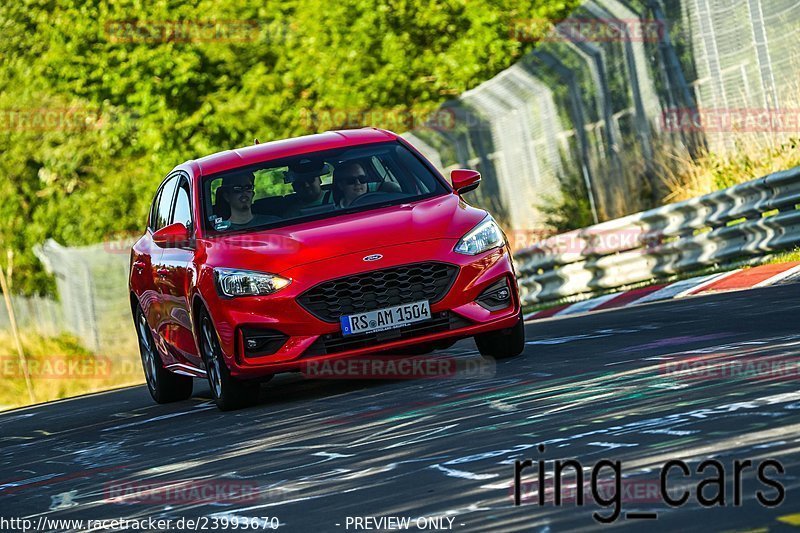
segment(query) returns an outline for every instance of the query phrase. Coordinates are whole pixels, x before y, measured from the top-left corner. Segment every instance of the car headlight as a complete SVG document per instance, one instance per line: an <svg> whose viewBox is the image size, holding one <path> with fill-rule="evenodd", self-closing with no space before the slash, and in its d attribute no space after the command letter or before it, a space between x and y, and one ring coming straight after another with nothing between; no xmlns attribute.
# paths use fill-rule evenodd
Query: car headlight
<svg viewBox="0 0 800 533"><path fill-rule="evenodd" d="M251 296L261 296L271 294L278 291L290 284L290 280L281 277L273 274L245 270L216 268L214 270L215 278L218 289L221 294L228 297Z"/></svg>
<svg viewBox="0 0 800 533"><path fill-rule="evenodd" d="M468 255L476 255L491 249L505 245L505 238L500 228L491 216L487 216L484 220L460 239L454 250L455 252Z"/></svg>

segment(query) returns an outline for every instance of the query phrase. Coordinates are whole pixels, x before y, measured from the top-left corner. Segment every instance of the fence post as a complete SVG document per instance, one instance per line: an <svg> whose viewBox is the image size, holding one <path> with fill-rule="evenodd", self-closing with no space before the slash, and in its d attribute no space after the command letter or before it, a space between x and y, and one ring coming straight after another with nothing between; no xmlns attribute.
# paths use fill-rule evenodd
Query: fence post
<svg viewBox="0 0 800 533"><path fill-rule="evenodd" d="M6 279L4 268L0 264L0 289L3 293L6 307L9 315L9 319L19 358L20 363L24 376L28 393L31 403L36 403L36 401L30 377L28 366L17 325L12 303L9 286Z"/></svg>

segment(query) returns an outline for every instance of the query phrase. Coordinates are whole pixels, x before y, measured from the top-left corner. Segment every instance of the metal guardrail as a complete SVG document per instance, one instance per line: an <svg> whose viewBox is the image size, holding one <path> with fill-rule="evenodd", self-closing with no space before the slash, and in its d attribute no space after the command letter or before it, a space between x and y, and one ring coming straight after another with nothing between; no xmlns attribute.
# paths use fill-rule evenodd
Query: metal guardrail
<svg viewBox="0 0 800 533"><path fill-rule="evenodd" d="M786 249L800 244L800 166L703 196L635 214L548 238L515 254L522 302L527 305L614 288L690 271L745 256L752 256Z"/></svg>

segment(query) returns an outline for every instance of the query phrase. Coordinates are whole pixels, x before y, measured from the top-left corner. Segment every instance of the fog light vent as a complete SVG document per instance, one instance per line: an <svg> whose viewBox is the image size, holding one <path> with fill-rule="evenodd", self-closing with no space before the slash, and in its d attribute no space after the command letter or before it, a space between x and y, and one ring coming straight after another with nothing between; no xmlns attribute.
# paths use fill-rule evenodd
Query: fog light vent
<svg viewBox="0 0 800 533"><path fill-rule="evenodd" d="M507 308L512 304L511 293L507 278L504 278L483 291L476 301L484 308L491 311L496 311Z"/></svg>
<svg viewBox="0 0 800 533"><path fill-rule="evenodd" d="M244 353L245 357L254 357L274 354L283 346L288 339L288 336L276 330L266 329L259 329L242 327L240 332L243 337Z"/></svg>

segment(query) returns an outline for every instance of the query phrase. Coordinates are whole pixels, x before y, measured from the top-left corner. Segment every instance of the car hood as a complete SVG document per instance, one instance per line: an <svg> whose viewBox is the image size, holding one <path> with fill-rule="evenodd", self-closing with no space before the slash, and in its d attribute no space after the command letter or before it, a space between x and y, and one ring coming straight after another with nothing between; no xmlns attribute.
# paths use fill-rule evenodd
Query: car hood
<svg viewBox="0 0 800 533"><path fill-rule="evenodd" d="M206 264L211 266L246 269L276 273L298 266L356 252L377 252L383 247L435 239L459 239L486 216L486 212L467 205L455 193L408 204L397 205L262 231L198 240L198 250L207 253Z"/></svg>

